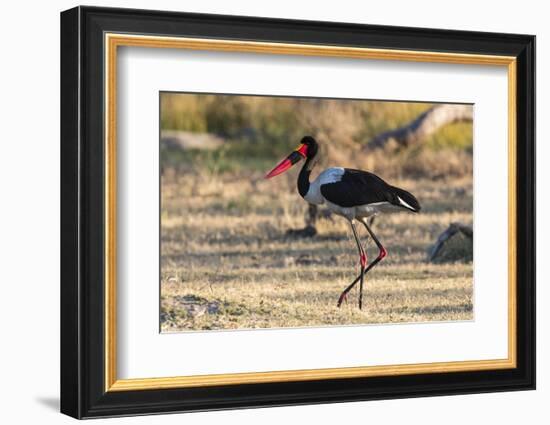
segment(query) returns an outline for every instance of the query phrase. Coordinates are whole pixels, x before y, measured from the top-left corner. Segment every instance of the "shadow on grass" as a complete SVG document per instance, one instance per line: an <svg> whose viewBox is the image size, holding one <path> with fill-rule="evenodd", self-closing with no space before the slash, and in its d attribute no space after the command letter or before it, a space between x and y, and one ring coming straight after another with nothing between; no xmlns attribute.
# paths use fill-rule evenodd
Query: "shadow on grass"
<svg viewBox="0 0 550 425"><path fill-rule="evenodd" d="M473 312L473 304L469 303L459 303L461 304L449 305L442 305L419 307L411 307L387 308L380 311L387 314L404 314L414 316L418 315L423 316L429 315L430 316L450 314L470 313Z"/></svg>

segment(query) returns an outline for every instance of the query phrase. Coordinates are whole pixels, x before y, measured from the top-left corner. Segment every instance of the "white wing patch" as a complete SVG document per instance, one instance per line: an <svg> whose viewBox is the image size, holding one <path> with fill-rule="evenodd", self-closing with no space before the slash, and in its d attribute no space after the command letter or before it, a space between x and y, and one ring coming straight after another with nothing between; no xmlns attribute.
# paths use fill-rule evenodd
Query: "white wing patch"
<svg viewBox="0 0 550 425"><path fill-rule="evenodd" d="M344 168L340 167L332 167L325 170L317 177L316 181L319 181L319 186L325 184L335 183L341 181L343 176L345 172Z"/></svg>
<svg viewBox="0 0 550 425"><path fill-rule="evenodd" d="M398 201L404 206L407 208L412 209L410 210L416 211L414 210L416 209L411 206L398 196L397 197Z"/></svg>
<svg viewBox="0 0 550 425"><path fill-rule="evenodd" d="M303 198L310 203L315 204L323 204L325 201L324 197L321 196L320 187L324 184L328 184L337 182L341 181L343 175L345 171L344 168L338 167L332 167L325 170L312 182L311 181L310 187L307 193Z"/></svg>

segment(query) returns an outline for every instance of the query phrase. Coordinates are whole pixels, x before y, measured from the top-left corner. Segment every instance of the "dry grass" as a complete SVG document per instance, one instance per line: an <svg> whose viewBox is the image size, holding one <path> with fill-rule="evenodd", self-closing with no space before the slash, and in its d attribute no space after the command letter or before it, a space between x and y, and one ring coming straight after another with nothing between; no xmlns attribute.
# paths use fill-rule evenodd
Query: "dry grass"
<svg viewBox="0 0 550 425"><path fill-rule="evenodd" d="M473 318L472 291L472 263L426 264L426 250L451 221L472 222L472 183L469 177L456 177L450 180L403 180L390 182L414 192L424 208L421 214L400 213L377 218L373 228L389 252L389 256L367 276L363 311L358 310L356 292L351 292L345 305L338 309L335 304L342 289L355 278L358 271L356 250L348 223L340 217L319 222L317 236L307 239L292 238L284 235L288 229L302 227L307 205L295 191L295 174L267 181L258 173L214 175L178 172L168 169L162 178L161 257L161 323L163 331L310 326L426 321L469 320ZM373 258L378 252L369 240L369 255Z"/></svg>

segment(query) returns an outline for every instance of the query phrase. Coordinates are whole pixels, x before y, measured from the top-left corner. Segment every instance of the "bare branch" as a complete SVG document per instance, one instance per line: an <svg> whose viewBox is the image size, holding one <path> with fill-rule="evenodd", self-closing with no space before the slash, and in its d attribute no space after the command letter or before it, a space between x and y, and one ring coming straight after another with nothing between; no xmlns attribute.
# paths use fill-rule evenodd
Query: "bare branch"
<svg viewBox="0 0 550 425"><path fill-rule="evenodd" d="M473 121L473 108L469 105L461 105L441 104L431 108L406 125L402 127L385 132L374 138L368 146L377 148L385 146L389 141L393 141L400 146L407 146L420 143L443 126L456 122L469 121Z"/></svg>

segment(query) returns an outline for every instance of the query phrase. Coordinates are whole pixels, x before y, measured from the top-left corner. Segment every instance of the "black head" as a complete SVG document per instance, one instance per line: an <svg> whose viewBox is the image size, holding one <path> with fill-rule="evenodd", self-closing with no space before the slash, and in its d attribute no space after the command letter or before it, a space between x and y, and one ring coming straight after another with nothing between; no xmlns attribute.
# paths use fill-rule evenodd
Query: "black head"
<svg viewBox="0 0 550 425"><path fill-rule="evenodd" d="M307 148L305 153L308 158L312 158L316 156L318 152L319 148L319 146L317 142L313 137L308 135L303 137L300 143L306 146Z"/></svg>

